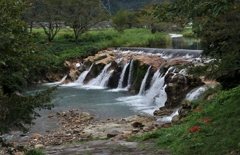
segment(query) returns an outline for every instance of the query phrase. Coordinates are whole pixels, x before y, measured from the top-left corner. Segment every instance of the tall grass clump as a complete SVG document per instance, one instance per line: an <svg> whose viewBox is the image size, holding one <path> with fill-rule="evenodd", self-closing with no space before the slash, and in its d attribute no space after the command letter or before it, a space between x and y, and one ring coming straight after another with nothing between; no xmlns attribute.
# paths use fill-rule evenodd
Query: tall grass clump
<svg viewBox="0 0 240 155"><path fill-rule="evenodd" d="M32 149L27 151L23 154L26 155L44 155L44 151L41 149Z"/></svg>

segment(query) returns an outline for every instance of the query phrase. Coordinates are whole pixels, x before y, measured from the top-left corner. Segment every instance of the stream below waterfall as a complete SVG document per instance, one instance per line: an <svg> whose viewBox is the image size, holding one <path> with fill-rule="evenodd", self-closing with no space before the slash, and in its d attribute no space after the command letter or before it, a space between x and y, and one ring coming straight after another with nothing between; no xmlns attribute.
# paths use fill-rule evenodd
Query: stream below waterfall
<svg viewBox="0 0 240 155"><path fill-rule="evenodd" d="M167 97L164 89L164 76L157 78L160 80L152 79L153 86L146 93L145 90L140 90L140 93L137 95L130 95L128 91L130 84L129 82L131 77L129 75L128 86L125 88L123 88L121 83L123 79L119 79L119 83L117 89L110 89L105 87L106 79L112 74L105 72L110 64L107 64L100 75L91 81L87 85L83 85L83 81L85 77L92 68L92 65L89 70L82 73L77 81L68 84L62 85L58 88L56 98L52 102L57 106L50 110L43 110L39 112L42 117L36 119L36 124L31 128L30 133L39 133L44 134L48 131L56 129L58 126L56 125L57 121L56 117L48 118L49 115L55 115L59 111L67 111L73 109L78 109L79 112L87 112L94 115L95 119L103 119L118 118L122 118L137 114L148 114L153 115L153 112L163 106L165 102ZM201 47L197 40L186 40L186 38L177 36L175 35L171 35L174 49L188 49L199 50ZM27 92L30 93L49 87L49 86L59 84L60 82L54 83L36 85L28 87ZM125 64L123 71L121 76L124 76L127 66L132 66L130 62ZM186 56L185 50L181 51L175 50L178 52L184 53L183 56ZM172 50L170 49L164 53L171 55L173 54L168 52ZM142 88L145 85L144 80L142 81ZM156 72L156 76L160 76L160 73ZM155 92L160 89L159 93ZM155 98L151 97L155 95ZM155 104L151 103L155 102Z"/></svg>
<svg viewBox="0 0 240 155"><path fill-rule="evenodd" d="M152 115L154 110L158 110L158 107L149 105L143 103L144 96L138 95L133 96L128 93L126 89L109 89L104 87L96 86L84 86L78 83L69 83L71 84L61 85L56 92L56 97L52 102L57 106L50 110L43 110L39 111L42 117L36 119L36 124L31 128L30 133L36 133L45 134L47 130L52 130L58 127L56 124L58 119L54 118L47 118L51 114L56 115L56 112L61 111L65 112L72 109L78 109L79 112L87 112L94 115L95 119L103 119L122 118L137 114L141 114L146 113ZM50 84L35 85L28 88L26 92L31 93L46 88L54 84L48 83Z"/></svg>

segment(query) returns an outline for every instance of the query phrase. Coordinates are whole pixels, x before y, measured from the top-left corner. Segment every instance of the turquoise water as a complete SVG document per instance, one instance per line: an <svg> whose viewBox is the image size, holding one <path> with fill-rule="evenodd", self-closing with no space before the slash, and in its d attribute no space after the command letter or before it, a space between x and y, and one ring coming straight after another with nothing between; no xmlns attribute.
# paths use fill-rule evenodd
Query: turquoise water
<svg viewBox="0 0 240 155"><path fill-rule="evenodd" d="M103 87L83 86L78 84L73 83L66 85L60 86L56 92L56 97L52 102L56 106L51 110L44 110L38 111L42 117L36 119L36 123L31 129L30 133L39 133L43 134L47 131L56 129L58 126L56 125L57 121L56 117L48 118L50 114L56 115L56 112L61 111L65 112L72 109L76 109L80 112L87 112L93 115L96 119L100 120L111 118L122 118L137 114L146 113L152 114L156 108L148 105L144 105L142 102L143 98L142 96L133 96L129 94L126 90L122 89L117 89L111 90ZM44 84L42 85L37 85L29 87L27 91L29 93L33 93L35 92L51 86L53 84Z"/></svg>

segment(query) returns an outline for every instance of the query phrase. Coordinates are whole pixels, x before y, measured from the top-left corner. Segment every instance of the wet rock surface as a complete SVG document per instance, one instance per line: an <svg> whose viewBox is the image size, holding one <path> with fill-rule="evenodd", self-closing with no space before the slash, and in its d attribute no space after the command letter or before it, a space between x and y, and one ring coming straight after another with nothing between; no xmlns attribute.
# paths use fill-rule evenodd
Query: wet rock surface
<svg viewBox="0 0 240 155"><path fill-rule="evenodd" d="M57 146L45 149L45 154L48 155L68 155L72 154L85 155L87 154L92 155L137 155L135 154L142 155L169 155L170 153L168 150L156 148L152 146L154 146L155 142L145 142L141 144L141 147L138 146L140 145L136 142L130 142L119 140L120 141L106 140L97 140L93 141L87 142L83 144L72 144L68 146Z"/></svg>

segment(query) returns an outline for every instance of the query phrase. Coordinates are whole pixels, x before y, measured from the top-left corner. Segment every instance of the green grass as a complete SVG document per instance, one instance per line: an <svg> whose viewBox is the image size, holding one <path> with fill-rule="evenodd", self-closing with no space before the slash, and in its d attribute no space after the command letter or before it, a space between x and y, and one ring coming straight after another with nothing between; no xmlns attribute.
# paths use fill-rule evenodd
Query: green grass
<svg viewBox="0 0 240 155"><path fill-rule="evenodd" d="M144 140L153 139L157 140L157 146L161 147L169 148L174 155L212 155L235 154L240 154L240 100L239 96L240 92L240 86L237 87L228 91L221 91L219 87L210 90L206 92L208 95L212 93L214 94L218 92L212 99L208 100L199 100L193 102L194 107L198 107L198 110L194 110L186 117L184 122L179 125L175 125L170 128L166 129L161 129L151 133L146 134L140 137L135 137L131 139L137 140L144 141ZM194 127L198 125L199 130L195 132L189 130Z"/></svg>
<svg viewBox="0 0 240 155"><path fill-rule="evenodd" d="M75 44L74 38L74 34L72 29L61 29L55 38L53 42L49 43L47 42L47 38L42 28L34 29L33 30L35 33L34 37L35 41L39 42L43 44L47 45L46 49L43 51L51 58L52 62L50 62L51 66L51 70L55 72L62 68L63 62L66 60L68 60L86 57L90 55L94 55L98 51L112 47L153 47L158 48L169 47L171 43L171 39L168 34L160 33L152 34L149 29L126 29L123 33L119 33L113 29L97 30L92 30L87 32L83 34L79 37L79 43Z"/></svg>
<svg viewBox="0 0 240 155"><path fill-rule="evenodd" d="M195 35L193 31L191 30L193 29L184 29L182 33L184 37L195 37Z"/></svg>
<svg viewBox="0 0 240 155"><path fill-rule="evenodd" d="M44 155L44 153L43 149L30 149L32 150L28 150L28 151L23 154L25 155Z"/></svg>

